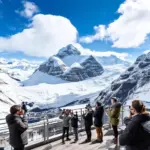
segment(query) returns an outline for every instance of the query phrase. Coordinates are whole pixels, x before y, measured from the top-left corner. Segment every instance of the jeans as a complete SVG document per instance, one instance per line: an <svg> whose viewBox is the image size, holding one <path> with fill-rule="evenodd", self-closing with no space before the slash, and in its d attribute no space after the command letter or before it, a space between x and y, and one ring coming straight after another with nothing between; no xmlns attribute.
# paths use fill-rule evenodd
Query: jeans
<svg viewBox="0 0 150 150"><path fill-rule="evenodd" d="M117 126L112 125L112 126L114 133L115 138L118 138L118 126L116 125Z"/></svg>
<svg viewBox="0 0 150 150"><path fill-rule="evenodd" d="M69 139L69 127L63 127L63 130L62 141L64 141L65 133L67 133L67 137L66 135L67 139Z"/></svg>
<svg viewBox="0 0 150 150"><path fill-rule="evenodd" d="M75 136L75 141L78 141L78 128L73 128L73 129Z"/></svg>

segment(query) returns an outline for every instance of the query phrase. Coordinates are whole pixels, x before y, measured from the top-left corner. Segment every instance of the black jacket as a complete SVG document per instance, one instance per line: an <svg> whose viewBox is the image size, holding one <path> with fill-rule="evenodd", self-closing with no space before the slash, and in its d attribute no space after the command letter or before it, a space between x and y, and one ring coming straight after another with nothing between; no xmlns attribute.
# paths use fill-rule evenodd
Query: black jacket
<svg viewBox="0 0 150 150"><path fill-rule="evenodd" d="M131 121L129 121L125 130L123 133L123 134L120 135L119 139L120 145L125 146L126 146L126 150L149 150L148 148L150 145L150 134L144 130L143 125L142 127L142 123L143 123L150 120L150 116L149 115L141 114L139 115L137 115L132 118Z"/></svg>
<svg viewBox="0 0 150 150"><path fill-rule="evenodd" d="M94 113L94 123L95 127L102 127L103 123L103 118L104 110L103 106L101 106L97 108L96 109Z"/></svg>
<svg viewBox="0 0 150 150"><path fill-rule="evenodd" d="M13 115L9 114L11 115L6 116L6 121L8 125L10 137L9 138L10 145L15 148L18 148L27 144L28 144L27 134L28 124L26 119L24 118L22 118L18 115Z"/></svg>
<svg viewBox="0 0 150 150"><path fill-rule="evenodd" d="M78 114L77 116L76 114L72 116L71 119L71 126L74 128L78 128Z"/></svg>
<svg viewBox="0 0 150 150"><path fill-rule="evenodd" d="M84 124L85 122L85 128L90 128L93 124L93 112L91 111L85 114L83 114Z"/></svg>

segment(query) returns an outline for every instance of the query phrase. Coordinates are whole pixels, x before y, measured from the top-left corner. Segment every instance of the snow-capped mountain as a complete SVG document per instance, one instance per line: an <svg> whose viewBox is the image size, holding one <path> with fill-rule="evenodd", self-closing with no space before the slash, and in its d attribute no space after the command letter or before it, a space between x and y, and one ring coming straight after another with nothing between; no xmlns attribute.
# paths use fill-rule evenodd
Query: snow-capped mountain
<svg viewBox="0 0 150 150"><path fill-rule="evenodd" d="M137 93L140 89L142 91L139 93L139 96L141 92L142 96L143 95L142 92L144 93L144 88L149 87L150 83L150 53L146 54L144 54L138 57L134 64L130 67L122 74L121 73L120 77L113 81L109 87L101 91L97 100L103 101L105 103L109 103L112 96L115 97L117 97L121 102L125 102L125 101L135 97L135 94L137 97ZM147 90L149 91L148 88Z"/></svg>
<svg viewBox="0 0 150 150"><path fill-rule="evenodd" d="M40 66L29 79L22 83L26 86L31 84L32 81L33 85L37 84L37 83L33 83L33 80L39 83L40 83L42 83L43 81L41 74L39 71L48 75L51 75L66 81L75 82L80 81L93 77L100 76L105 71L103 67L100 62L101 62L106 65L104 66L109 66L109 64L113 65L114 64L121 64L125 66L129 66L130 63L127 62L120 59L115 56L105 57L98 57L81 55L80 51L72 45L71 44L61 49L56 55L51 57L44 63L40 65ZM38 81L37 80L37 76L39 76L39 73L41 77ZM51 83L48 81L46 82L43 83ZM110 59L110 64L109 62ZM41 81L41 82L40 81L41 78Z"/></svg>

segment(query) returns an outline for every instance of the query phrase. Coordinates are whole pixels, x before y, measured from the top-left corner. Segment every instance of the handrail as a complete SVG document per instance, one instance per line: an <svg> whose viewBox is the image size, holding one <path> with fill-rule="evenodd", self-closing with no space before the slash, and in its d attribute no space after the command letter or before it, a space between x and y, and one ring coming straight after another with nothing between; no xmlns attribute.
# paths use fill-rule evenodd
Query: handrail
<svg viewBox="0 0 150 150"><path fill-rule="evenodd" d="M49 141L49 139L53 139L54 137L54 136L62 134L62 120L61 120L57 117L58 118L48 119L42 120L42 121L30 124L29 123L28 135L29 143L30 145L34 145L36 141L38 143L40 141L45 143ZM2 140L3 140L7 142L9 136L8 127L7 128L1 127L0 130L0 138L1 136L0 144ZM84 109L75 109L73 110L78 110L78 112L80 111L79 115L80 121L79 126L79 130L85 129L84 128L84 122L81 116L83 114L83 110L86 110ZM121 111L120 120L123 124L123 118L125 113L127 113L128 116L129 111L128 107L124 107L123 105L123 111ZM105 113L104 120L104 124L109 122L108 116ZM70 133L72 132L72 128L70 128ZM6 126L6 123L5 124Z"/></svg>

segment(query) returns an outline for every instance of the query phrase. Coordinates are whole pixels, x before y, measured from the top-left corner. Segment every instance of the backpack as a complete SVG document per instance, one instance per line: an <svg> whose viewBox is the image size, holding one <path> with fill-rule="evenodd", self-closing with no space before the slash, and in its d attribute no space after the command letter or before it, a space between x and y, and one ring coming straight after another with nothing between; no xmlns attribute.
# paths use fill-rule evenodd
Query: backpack
<svg viewBox="0 0 150 150"><path fill-rule="evenodd" d="M145 121L147 122L142 123L142 126L144 130L150 134L150 121Z"/></svg>

